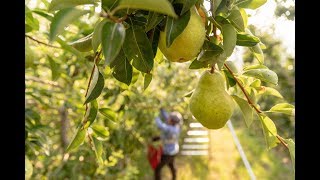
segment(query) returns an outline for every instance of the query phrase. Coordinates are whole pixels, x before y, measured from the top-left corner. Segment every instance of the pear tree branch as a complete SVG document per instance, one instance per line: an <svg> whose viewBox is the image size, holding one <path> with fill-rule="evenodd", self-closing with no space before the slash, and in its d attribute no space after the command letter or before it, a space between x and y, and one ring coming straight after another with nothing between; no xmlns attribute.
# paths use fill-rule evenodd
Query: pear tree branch
<svg viewBox="0 0 320 180"><path fill-rule="evenodd" d="M40 44L42 44L46 46L54 48L58 48L61 49L61 47L51 45L38 40L28 35L26 35L24 36Z"/></svg>
<svg viewBox="0 0 320 180"><path fill-rule="evenodd" d="M256 112L260 114L261 113L263 112L257 108L252 102L243 86L235 76L231 69L229 68L227 64L224 64L224 67L229 71L233 78L236 82L244 94L246 98L248 103L256 110ZM283 145L287 148L288 148L288 146L284 141L282 137L278 135L276 135L277 138L281 143Z"/></svg>

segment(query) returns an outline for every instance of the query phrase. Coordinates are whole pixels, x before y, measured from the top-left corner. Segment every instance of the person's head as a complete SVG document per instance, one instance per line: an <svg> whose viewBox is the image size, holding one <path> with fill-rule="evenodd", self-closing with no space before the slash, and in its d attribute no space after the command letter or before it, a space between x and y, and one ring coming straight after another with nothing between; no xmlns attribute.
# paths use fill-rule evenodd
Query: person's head
<svg viewBox="0 0 320 180"><path fill-rule="evenodd" d="M167 124L174 125L181 123L179 122L182 121L182 117L180 113L178 112L172 112L169 114L168 122L169 123Z"/></svg>

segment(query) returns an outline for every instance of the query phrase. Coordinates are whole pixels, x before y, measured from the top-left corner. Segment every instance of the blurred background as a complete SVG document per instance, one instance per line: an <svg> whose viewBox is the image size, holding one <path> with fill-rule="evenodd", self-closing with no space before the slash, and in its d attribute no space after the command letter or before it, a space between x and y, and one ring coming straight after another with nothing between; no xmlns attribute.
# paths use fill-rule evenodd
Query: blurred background
<svg viewBox="0 0 320 180"><path fill-rule="evenodd" d="M203 70L188 70L190 63L170 63L160 55L156 57L153 72L153 78L149 87L144 91L143 77L138 71L134 71L133 82L129 87L113 78L110 74L110 69L106 68L104 73L105 79L105 87L99 101L99 107L108 107L115 113L114 122L101 116L97 116L97 123L106 126L103 147L104 165L100 166L96 163L95 154L87 140L77 151L70 153L63 153L85 112L83 103L92 64L89 53L86 60L77 59L68 52L58 48L44 46L26 36L26 48L33 50L32 61L26 62L25 77L26 88L25 93L25 129L26 136L25 145L26 167L32 179L152 179L153 172L147 160L147 146L152 136L161 134L154 124L154 119L158 114L161 106L170 111L180 111L185 119L181 136L181 145L188 135L189 125L195 121L188 110L188 103L189 97L184 96L195 88L199 76ZM269 0L266 4L254 11L247 10L251 32L257 36L266 47L263 51L265 56L265 65L278 74L279 84L275 86L267 84L280 92L283 98L275 96L263 96L258 99L258 103L262 109L268 109L277 103L286 102L295 105L295 13L294 0ZM201 156L179 155L177 161L179 179L250 179L246 168L243 163L228 127L208 132L210 154ZM248 129L238 109L231 119L237 135L247 158L257 179L295 179L289 153L286 148L280 145L268 151L265 142L260 125L256 120ZM31 24L38 27L37 31L26 29L26 35L43 42L47 42L48 33L50 22L45 13L49 5L49 0L26 0L26 16L33 16ZM84 37L92 32L93 24L98 18L95 13L99 13L99 8L88 7L92 12L78 20L67 28L64 38L70 42L80 37ZM274 120L279 133L283 137L295 137L295 125L294 116L288 116L280 114L271 114L270 118ZM245 48L237 47L235 55L229 58L241 68L252 64L254 59L252 53ZM163 168L163 174L169 174L169 168Z"/></svg>

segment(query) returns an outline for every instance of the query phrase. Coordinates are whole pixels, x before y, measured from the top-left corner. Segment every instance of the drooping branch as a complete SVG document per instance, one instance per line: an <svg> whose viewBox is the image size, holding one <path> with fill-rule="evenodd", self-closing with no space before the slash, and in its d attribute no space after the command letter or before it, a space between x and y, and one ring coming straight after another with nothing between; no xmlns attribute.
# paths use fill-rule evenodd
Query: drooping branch
<svg viewBox="0 0 320 180"><path fill-rule="evenodd" d="M42 44L46 46L54 48L58 48L61 49L61 47L51 45L38 40L28 35L26 35L24 36L40 44Z"/></svg>

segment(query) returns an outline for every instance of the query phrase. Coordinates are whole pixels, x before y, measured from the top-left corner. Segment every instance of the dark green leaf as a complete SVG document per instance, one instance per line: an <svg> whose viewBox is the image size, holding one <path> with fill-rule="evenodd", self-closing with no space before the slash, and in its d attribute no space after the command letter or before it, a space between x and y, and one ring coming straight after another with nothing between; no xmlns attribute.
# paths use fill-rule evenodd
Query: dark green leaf
<svg viewBox="0 0 320 180"><path fill-rule="evenodd" d="M104 87L104 78L102 74L100 72L98 68L98 66L94 65L95 67L93 74L93 75L88 91L85 102L83 103L85 104L97 98L101 93Z"/></svg>
<svg viewBox="0 0 320 180"><path fill-rule="evenodd" d="M245 0L247 1L243 1L243 2L238 4L238 7L250 9L256 9L258 8L267 2L267 0Z"/></svg>
<svg viewBox="0 0 320 180"><path fill-rule="evenodd" d="M67 8L74 7L79 5L90 4L94 4L94 0L52 0L49 6L48 11L52 11L59 10Z"/></svg>
<svg viewBox="0 0 320 180"><path fill-rule="evenodd" d="M168 15L176 18L177 16L171 4L168 0L158 0L156 1L152 0L121 0L117 8L118 9L125 9L129 8L136 9L140 9L150 11L152 11Z"/></svg>
<svg viewBox="0 0 320 180"><path fill-rule="evenodd" d="M102 156L103 148L102 142L97 139L94 137L92 137L93 141L93 145L95 153L95 155L99 164L101 165L103 164L103 160Z"/></svg>
<svg viewBox="0 0 320 180"><path fill-rule="evenodd" d="M202 61L202 62L197 60L196 58L191 64L190 63L189 69L195 69L206 68L211 64L207 61Z"/></svg>
<svg viewBox="0 0 320 180"><path fill-rule="evenodd" d="M103 7L106 11L107 10L111 11L112 10L116 7L117 7L120 1L121 0L102 0L102 9Z"/></svg>
<svg viewBox="0 0 320 180"><path fill-rule="evenodd" d="M236 30L234 28L231 24L224 24L222 27L223 43L223 47L226 57L228 57L232 54L235 47L236 46L237 36Z"/></svg>
<svg viewBox="0 0 320 180"><path fill-rule="evenodd" d="M147 22L145 30L147 32L154 28L163 20L164 16L158 13L152 12L153 11L149 12L147 20Z"/></svg>
<svg viewBox="0 0 320 180"><path fill-rule="evenodd" d="M246 100L235 95L232 95L232 96L237 103L240 108L241 111L244 119L247 126L247 128L248 126L249 128L253 121L253 110L252 108Z"/></svg>
<svg viewBox="0 0 320 180"><path fill-rule="evenodd" d="M216 11L220 5L220 4L222 0L213 0L213 5L214 3L213 9L213 13L216 15L217 14Z"/></svg>
<svg viewBox="0 0 320 180"><path fill-rule="evenodd" d="M108 65L116 58L121 49L123 43L125 39L125 29L123 25L124 24L119 23L108 22L104 23L102 30L102 36L101 34L102 40L102 48L105 59L105 63Z"/></svg>
<svg viewBox="0 0 320 180"><path fill-rule="evenodd" d="M69 44L70 45L79 51L83 52L87 52L92 50L93 49L92 44L92 34L89 34L89 35L79 39Z"/></svg>
<svg viewBox="0 0 320 180"><path fill-rule="evenodd" d="M260 40L259 38L248 34L242 33L238 33L237 36L237 40L236 45L241 46L246 46L250 47L254 46L261 41Z"/></svg>
<svg viewBox="0 0 320 180"><path fill-rule="evenodd" d="M186 13L176 19L171 17L167 17L166 25L165 29L166 35L166 46L169 47L170 47L173 42L184 30L188 24L191 15L190 11L187 11Z"/></svg>
<svg viewBox="0 0 320 180"><path fill-rule="evenodd" d="M282 139L286 142L284 143L287 143L289 151L293 166L294 171L295 169L295 142L291 139Z"/></svg>
<svg viewBox="0 0 320 180"><path fill-rule="evenodd" d="M64 28L74 21L78 19L83 15L88 13L91 11L77 9L75 8L69 8L61 10L55 14L53 19L50 25L50 30L49 39L50 41L54 41L56 38L56 36L61 34L64 30Z"/></svg>
<svg viewBox="0 0 320 180"><path fill-rule="evenodd" d="M95 121L98 111L98 104L96 99L94 100L92 100L89 104L85 114L83 122L86 122L85 127L86 128L90 127L91 124Z"/></svg>
<svg viewBox="0 0 320 180"><path fill-rule="evenodd" d="M270 149L276 146L279 141L276 136L277 136L277 130L275 125L271 119L267 116L263 115L259 115L263 129L263 131L266 142L268 149Z"/></svg>
<svg viewBox="0 0 320 180"><path fill-rule="evenodd" d="M245 32L245 27L243 18L241 12L237 9L233 9L235 10L231 10L230 15L227 17L233 26L238 29L238 30L243 32L244 30Z"/></svg>
<svg viewBox="0 0 320 180"><path fill-rule="evenodd" d="M102 37L102 28L103 28L105 23L111 21L108 19L104 19L95 26L92 38L92 46L94 51L96 52L98 48L101 43Z"/></svg>
<svg viewBox="0 0 320 180"><path fill-rule="evenodd" d="M183 7L181 11L180 15L184 14L186 12L197 3L198 0L184 0L183 3Z"/></svg>
<svg viewBox="0 0 320 180"><path fill-rule="evenodd" d="M152 80L152 74L145 74L144 79L144 90L147 89L147 88L151 82Z"/></svg>
<svg viewBox="0 0 320 180"><path fill-rule="evenodd" d="M160 30L158 28L154 28L152 32L152 37L149 37L149 39L151 43L154 56L155 58L158 50L158 46L160 37Z"/></svg>
<svg viewBox="0 0 320 180"><path fill-rule="evenodd" d="M83 128L79 127L77 130L77 133L75 133L73 138L72 139L72 140L68 146L66 150L66 152L72 152L70 151L74 150L80 146L84 141L86 136L87 128Z"/></svg>
<svg viewBox="0 0 320 180"><path fill-rule="evenodd" d="M278 78L277 74L269 69L250 69L252 70L248 70L243 73L243 75L257 78L261 80L262 81L268 82L273 84L276 85L278 84Z"/></svg>
<svg viewBox="0 0 320 180"><path fill-rule="evenodd" d="M96 124L91 127L94 133L98 140L103 141L108 139L110 134L106 127L99 125Z"/></svg>
<svg viewBox="0 0 320 180"><path fill-rule="evenodd" d="M57 64L49 55L47 56L50 64L51 72L51 77L52 81L56 81L58 79L60 75L59 64Z"/></svg>
<svg viewBox="0 0 320 180"><path fill-rule="evenodd" d="M198 57L198 61L202 62L207 61L212 61L217 58L217 56L223 52L223 48L209 41L205 40L200 53Z"/></svg>
<svg viewBox="0 0 320 180"><path fill-rule="evenodd" d="M112 110L109 108L101 108L99 109L99 113L100 113L105 116L108 120L115 121L116 119L116 113Z"/></svg>
<svg viewBox="0 0 320 180"><path fill-rule="evenodd" d="M134 27L130 27L130 28L126 30L126 34L125 41L123 45L123 49L126 57L127 57L129 61L133 60L132 65L138 70L145 73L148 73L152 70L153 66L153 52L152 47L148 38L144 31L142 29Z"/></svg>
<svg viewBox="0 0 320 180"><path fill-rule="evenodd" d="M123 50L120 50L119 54L118 55L112 63L111 61L110 67L114 69L113 70L112 74L117 80L126 84L129 86L131 82L132 78L132 66L127 59L124 54Z"/></svg>
<svg viewBox="0 0 320 180"><path fill-rule="evenodd" d="M294 111L295 107L293 105L286 103L280 103L275 105L268 111L266 112L277 112L286 114L291 115L295 114L294 113Z"/></svg>
<svg viewBox="0 0 320 180"><path fill-rule="evenodd" d="M224 69L223 71L226 77L227 81L227 89L229 89L229 87L232 87L236 85L236 82L233 77L230 73L229 71Z"/></svg>

